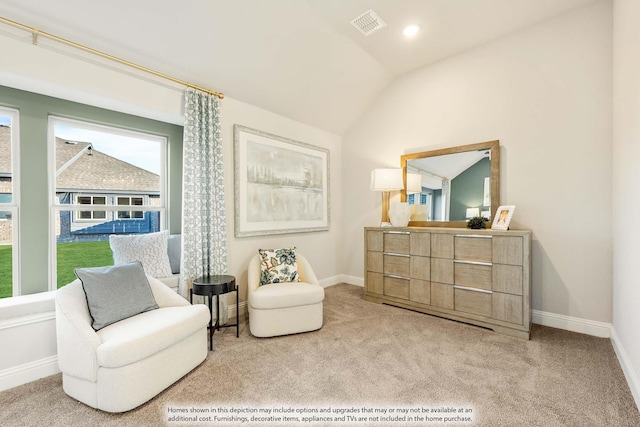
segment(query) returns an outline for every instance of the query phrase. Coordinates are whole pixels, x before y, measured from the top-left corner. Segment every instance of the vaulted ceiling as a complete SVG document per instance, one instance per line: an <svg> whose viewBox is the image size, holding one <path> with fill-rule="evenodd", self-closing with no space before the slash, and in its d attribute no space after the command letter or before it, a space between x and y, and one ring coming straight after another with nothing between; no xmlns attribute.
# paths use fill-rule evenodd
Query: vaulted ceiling
<svg viewBox="0 0 640 427"><path fill-rule="evenodd" d="M210 89L222 92L231 97L331 132L343 134L396 77L576 8L601 0L189 0L180 2L169 0L113 0L100 2L85 0L0 0L0 16L19 22ZM351 20L371 8L387 25L366 37L351 25ZM408 24L418 24L422 29L414 39L405 39L401 30Z"/></svg>

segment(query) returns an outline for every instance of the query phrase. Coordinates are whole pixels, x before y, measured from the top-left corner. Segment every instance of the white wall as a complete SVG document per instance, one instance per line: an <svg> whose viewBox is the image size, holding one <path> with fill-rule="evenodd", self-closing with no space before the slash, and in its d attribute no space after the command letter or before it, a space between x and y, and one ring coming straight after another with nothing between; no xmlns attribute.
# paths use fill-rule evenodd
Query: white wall
<svg viewBox="0 0 640 427"><path fill-rule="evenodd" d="M640 407L640 341L638 333L640 322L640 289L638 285L640 276L640 242L634 228L640 206L640 200L637 196L640 183L640 104L640 57L637 50L640 45L640 3L636 0L615 0L614 5L614 82L613 183L612 190L613 196L614 278L613 301L613 341L627 379L631 386L636 402Z"/></svg>
<svg viewBox="0 0 640 427"><path fill-rule="evenodd" d="M225 169L225 185L226 189L227 229L229 252L229 271L237 277L242 287L241 300L246 295L246 268L250 258L257 253L258 248L268 248L296 246L301 253L309 260L321 282L326 285L339 283L341 272L338 267L338 251L341 245L342 227L342 186L341 137L283 117L251 105L230 99L224 99L221 110L223 130ZM279 235L234 238L233 149L233 124L238 124L291 139L330 149L330 230L326 232L303 233Z"/></svg>
<svg viewBox="0 0 640 427"><path fill-rule="evenodd" d="M511 228L530 228L533 232L533 310L558 315L562 319L581 319L607 335L612 316L612 245L610 195L611 184L612 94L612 8L610 2L601 2L513 34L407 75L393 83L343 139L344 182L343 201L345 231L342 272L363 277L363 227L378 225L380 216L380 194L369 191L369 176L372 168L386 166L398 167L401 153L419 147L460 145L499 139L501 144L501 203L517 205Z"/></svg>
<svg viewBox="0 0 640 427"><path fill-rule="evenodd" d="M229 273L235 275L241 288L240 300L246 297L246 269L249 259L261 248L297 246L311 262L318 277L323 285L335 284L341 280L338 264L338 256L342 232L341 184L342 180L341 137L227 97L221 103L223 135L229 264ZM330 231L321 232L240 238L234 236L233 128L236 123L270 133L330 149ZM183 124L182 87L123 68L53 45L45 40L38 46L31 45L31 36L25 33L13 36L2 33L0 39L3 53L0 57L0 84L70 100L177 124ZM33 375L49 375L57 370L53 303L49 294L46 301L28 302L16 306L5 301L0 307L0 328L0 340L3 349L0 353L0 390L34 379Z"/></svg>

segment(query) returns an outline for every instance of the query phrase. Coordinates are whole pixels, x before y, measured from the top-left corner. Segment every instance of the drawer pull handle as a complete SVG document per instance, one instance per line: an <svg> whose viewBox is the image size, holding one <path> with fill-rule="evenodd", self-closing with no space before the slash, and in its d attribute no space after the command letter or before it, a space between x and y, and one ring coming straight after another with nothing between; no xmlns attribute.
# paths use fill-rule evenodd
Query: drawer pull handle
<svg viewBox="0 0 640 427"><path fill-rule="evenodd" d="M492 263L490 262L473 261L463 260L454 260L454 263L467 264L475 265L488 266L492 266Z"/></svg>
<svg viewBox="0 0 640 427"><path fill-rule="evenodd" d="M399 234L408 235L411 233L407 231L400 231L386 230L382 232L384 233L382 234Z"/></svg>
<svg viewBox="0 0 640 427"><path fill-rule="evenodd" d="M410 255L406 254L395 253L387 252L383 252L383 255L394 256L410 258Z"/></svg>
<svg viewBox="0 0 640 427"><path fill-rule="evenodd" d="M409 280L409 278L397 275L387 274L384 275L384 276L392 278L405 280Z"/></svg>
<svg viewBox="0 0 640 427"><path fill-rule="evenodd" d="M454 288L464 290L476 292L488 294L492 294L493 293L492 291L475 288L467 287L458 285L454 285Z"/></svg>
<svg viewBox="0 0 640 427"><path fill-rule="evenodd" d="M455 234L454 237L471 238L479 238L492 239L493 236L491 235L484 235L466 234Z"/></svg>

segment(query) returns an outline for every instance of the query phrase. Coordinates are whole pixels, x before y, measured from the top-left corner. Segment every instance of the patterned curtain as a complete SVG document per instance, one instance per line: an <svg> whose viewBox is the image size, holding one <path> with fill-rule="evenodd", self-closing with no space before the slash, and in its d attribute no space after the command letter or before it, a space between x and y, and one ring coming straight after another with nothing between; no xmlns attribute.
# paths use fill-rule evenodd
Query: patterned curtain
<svg viewBox="0 0 640 427"><path fill-rule="evenodd" d="M194 89L188 88L185 93L185 118L183 144L183 175L182 254L181 277L179 293L188 299L193 280L203 275L227 274L227 247L222 145L219 104L219 98ZM225 298L220 298L221 302L220 324L226 323L228 317Z"/></svg>

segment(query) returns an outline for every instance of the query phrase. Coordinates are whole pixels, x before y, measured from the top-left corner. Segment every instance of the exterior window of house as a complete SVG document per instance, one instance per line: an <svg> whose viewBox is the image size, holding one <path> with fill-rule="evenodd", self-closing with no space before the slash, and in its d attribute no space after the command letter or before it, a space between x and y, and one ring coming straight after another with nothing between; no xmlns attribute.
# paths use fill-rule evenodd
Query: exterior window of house
<svg viewBox="0 0 640 427"><path fill-rule="evenodd" d="M136 206L143 206L143 197L117 197L117 204L121 206L129 206L127 205ZM118 211L118 219L139 219L143 218L143 211Z"/></svg>
<svg viewBox="0 0 640 427"><path fill-rule="evenodd" d="M166 138L160 136L67 119L52 117L49 121L50 164L55 166L55 179L52 179L51 235L51 288L61 287L75 279L74 268L113 265L113 259L108 237L113 234L141 234L155 232L166 229Z"/></svg>
<svg viewBox="0 0 640 427"><path fill-rule="evenodd" d="M79 205L99 205L103 206L106 205L106 196L85 196L77 195L76 198L76 203ZM76 211L76 219L81 220L87 220L106 219L107 212L103 211Z"/></svg>
<svg viewBox="0 0 640 427"><path fill-rule="evenodd" d="M0 298L6 298L20 294L18 272L18 220L19 192L18 180L19 128L19 115L17 110L0 107L0 236Z"/></svg>

